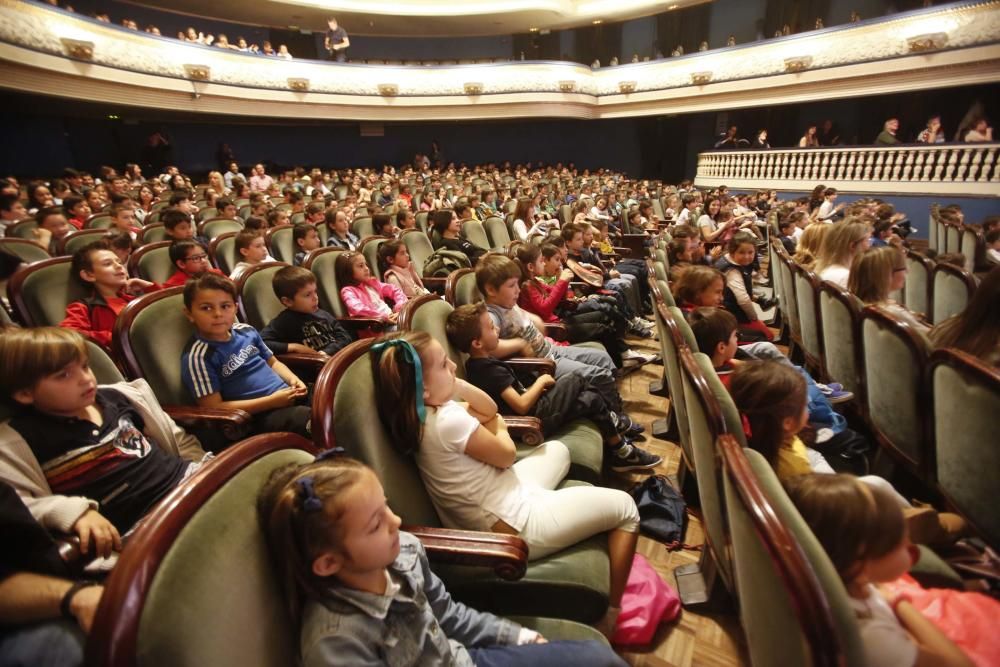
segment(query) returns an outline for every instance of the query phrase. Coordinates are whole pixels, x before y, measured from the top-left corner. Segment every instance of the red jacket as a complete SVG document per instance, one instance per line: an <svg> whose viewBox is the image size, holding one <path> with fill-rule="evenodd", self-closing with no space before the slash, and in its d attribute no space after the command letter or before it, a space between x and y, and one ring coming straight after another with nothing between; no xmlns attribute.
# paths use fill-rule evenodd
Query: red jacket
<svg viewBox="0 0 1000 667"><path fill-rule="evenodd" d="M66 316L59 326L76 329L84 335L105 348L109 348L112 338L112 332L118 315L107 303L104 298L95 291L91 296L80 301L72 302L67 306ZM127 303L137 297L122 291L116 295ZM155 284L146 291L154 291L161 288L159 284Z"/></svg>
<svg viewBox="0 0 1000 667"><path fill-rule="evenodd" d="M560 280L550 286L538 280L533 279L526 282L522 287L519 298L519 306L525 310L540 316L545 323L555 323L561 320L553 313L566 296L569 285L568 281Z"/></svg>
<svg viewBox="0 0 1000 667"><path fill-rule="evenodd" d="M187 281L193 277L178 269L162 286L165 288L184 286ZM220 270L213 268L209 268L206 272L226 277Z"/></svg>

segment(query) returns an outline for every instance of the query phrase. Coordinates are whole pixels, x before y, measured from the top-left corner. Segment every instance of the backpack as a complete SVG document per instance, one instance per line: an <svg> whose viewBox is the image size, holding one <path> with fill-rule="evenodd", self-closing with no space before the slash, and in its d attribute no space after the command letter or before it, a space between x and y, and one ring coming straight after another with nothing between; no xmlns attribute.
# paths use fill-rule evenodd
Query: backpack
<svg viewBox="0 0 1000 667"><path fill-rule="evenodd" d="M443 248L439 248L425 260L423 268L423 277L446 277L455 270L472 267L468 256L459 251L450 250Z"/></svg>
<svg viewBox="0 0 1000 667"><path fill-rule="evenodd" d="M686 503L680 494L664 476L656 475L648 478L631 489L630 494L636 502L640 517L640 531L647 536L665 543L669 549L684 548L683 539L687 523Z"/></svg>

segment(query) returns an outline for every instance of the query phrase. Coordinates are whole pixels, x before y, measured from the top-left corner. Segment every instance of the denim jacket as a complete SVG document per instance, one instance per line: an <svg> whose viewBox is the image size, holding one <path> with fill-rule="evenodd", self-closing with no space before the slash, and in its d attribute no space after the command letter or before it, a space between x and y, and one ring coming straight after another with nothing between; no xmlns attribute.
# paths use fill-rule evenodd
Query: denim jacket
<svg viewBox="0 0 1000 667"><path fill-rule="evenodd" d="M516 624L488 613L479 612L453 600L441 581L430 569L424 550L417 537L400 531L400 553L389 569L390 579L399 589L388 588L384 596L331 585L323 599L311 599L305 606L300 643L303 667L331 667L336 665L367 666L475 667L465 647L517 643L521 627Z"/></svg>

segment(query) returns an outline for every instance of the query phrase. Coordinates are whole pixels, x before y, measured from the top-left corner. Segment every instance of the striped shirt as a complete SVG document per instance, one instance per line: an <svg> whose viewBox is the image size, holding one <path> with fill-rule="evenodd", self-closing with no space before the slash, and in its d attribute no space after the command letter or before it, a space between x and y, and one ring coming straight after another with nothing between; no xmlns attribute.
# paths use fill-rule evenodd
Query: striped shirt
<svg viewBox="0 0 1000 667"><path fill-rule="evenodd" d="M187 344L183 353L181 372L184 385L196 400L219 392L224 401L251 399L270 395L288 386L267 364L272 355L257 331L248 324L237 323L233 327L230 339L224 342L207 340L196 334Z"/></svg>

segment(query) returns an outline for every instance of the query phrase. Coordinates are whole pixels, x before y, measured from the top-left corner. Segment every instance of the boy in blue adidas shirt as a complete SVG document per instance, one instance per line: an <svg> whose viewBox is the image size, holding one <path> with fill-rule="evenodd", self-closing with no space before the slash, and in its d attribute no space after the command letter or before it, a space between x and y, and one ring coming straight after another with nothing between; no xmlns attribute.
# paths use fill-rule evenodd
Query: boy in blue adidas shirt
<svg viewBox="0 0 1000 667"><path fill-rule="evenodd" d="M288 430L310 438L311 403L308 388L289 368L275 358L255 329L249 325L236 323L236 292L234 284L224 277L207 273L186 283L184 293L185 313L197 331L185 348L181 362L182 380L200 407L240 409L253 415L253 432L258 433Z"/></svg>

